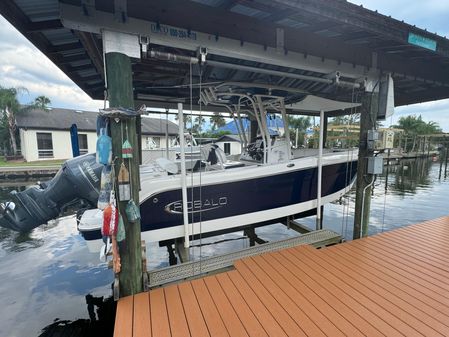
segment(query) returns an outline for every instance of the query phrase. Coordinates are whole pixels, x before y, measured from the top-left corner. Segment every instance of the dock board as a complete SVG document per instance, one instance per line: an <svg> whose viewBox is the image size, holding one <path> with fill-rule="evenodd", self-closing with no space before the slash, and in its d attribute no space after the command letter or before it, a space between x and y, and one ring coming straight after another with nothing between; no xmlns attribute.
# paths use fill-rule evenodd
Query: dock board
<svg viewBox="0 0 449 337"><path fill-rule="evenodd" d="M449 336L449 216L370 237L321 249L303 245L249 257L236 261L234 270L172 285L134 296L121 299L118 304L114 337L149 336L321 336Z"/></svg>

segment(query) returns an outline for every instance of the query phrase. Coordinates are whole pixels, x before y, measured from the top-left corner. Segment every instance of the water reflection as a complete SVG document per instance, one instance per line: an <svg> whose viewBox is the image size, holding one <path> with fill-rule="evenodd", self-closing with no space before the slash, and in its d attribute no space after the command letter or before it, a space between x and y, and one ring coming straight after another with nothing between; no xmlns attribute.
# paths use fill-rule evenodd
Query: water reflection
<svg viewBox="0 0 449 337"><path fill-rule="evenodd" d="M89 319L79 319L74 321L55 319L55 321L42 329L42 333L38 337L70 336L96 337L101 336L113 336L113 324L115 315L116 305L112 297L108 297L105 301L103 296L97 297L88 294L85 297Z"/></svg>
<svg viewBox="0 0 449 337"><path fill-rule="evenodd" d="M439 179L440 166L438 162L433 162L428 159L413 159L399 162L398 166L390 166L388 177L385 173L377 178L373 192L371 204L369 233L370 235L412 224L448 215L447 200L449 193L449 179L444 178ZM353 190L338 203L326 205L324 217L324 227L340 233L348 240L352 240L353 230L355 194ZM314 219L306 219L305 222L312 227Z"/></svg>
<svg viewBox="0 0 449 337"><path fill-rule="evenodd" d="M390 166L388 169L390 174L394 174L394 184L389 185L388 188L400 195L408 193L415 193L417 189L429 186L433 183L431 175L429 174L432 167L436 165L431 161L426 159L421 159L417 160L403 160L398 165ZM385 176L381 177L385 180Z"/></svg>
<svg viewBox="0 0 449 337"><path fill-rule="evenodd" d="M2 320L0 327L0 336L38 336L44 327L51 325L52 329L62 325L61 321L54 325L56 319L60 321L85 319L89 317L85 302L85 295L90 293L94 296L103 296L107 297L111 295L110 285L112 281L112 275L105 264L99 263L98 255L89 253L84 241L77 231L74 217L65 217L51 224L35 229L23 236L7 230L2 231L3 238L0 242L0 297L3 305L0 313ZM72 334L72 336L84 336L80 335Z"/></svg>
<svg viewBox="0 0 449 337"><path fill-rule="evenodd" d="M2 248L7 252L19 252L25 250L29 248L37 248L43 244L42 240L38 238L32 238L29 232L25 233L18 233L4 228L0 228L0 243L2 244Z"/></svg>

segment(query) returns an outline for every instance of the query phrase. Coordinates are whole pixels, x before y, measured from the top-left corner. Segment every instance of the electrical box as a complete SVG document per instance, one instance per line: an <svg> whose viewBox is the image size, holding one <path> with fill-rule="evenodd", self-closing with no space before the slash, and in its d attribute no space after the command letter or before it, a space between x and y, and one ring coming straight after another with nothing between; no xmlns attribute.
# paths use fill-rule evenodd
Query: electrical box
<svg viewBox="0 0 449 337"><path fill-rule="evenodd" d="M394 148L394 131L390 130L384 130L382 139L383 141L382 143L383 149L390 149Z"/></svg>
<svg viewBox="0 0 449 337"><path fill-rule="evenodd" d="M367 135L367 148L370 150L374 150L375 148L376 141L378 141L379 137L379 133L375 130L368 130Z"/></svg>
<svg viewBox="0 0 449 337"><path fill-rule="evenodd" d="M385 129L381 131L380 130L378 140L374 140L374 150L383 150L390 149L394 148L394 131L389 129ZM369 145L369 140L368 143Z"/></svg>
<svg viewBox="0 0 449 337"><path fill-rule="evenodd" d="M367 173L375 175L382 174L383 170L383 157L381 156L377 156L373 157L369 157L368 159L368 162Z"/></svg>

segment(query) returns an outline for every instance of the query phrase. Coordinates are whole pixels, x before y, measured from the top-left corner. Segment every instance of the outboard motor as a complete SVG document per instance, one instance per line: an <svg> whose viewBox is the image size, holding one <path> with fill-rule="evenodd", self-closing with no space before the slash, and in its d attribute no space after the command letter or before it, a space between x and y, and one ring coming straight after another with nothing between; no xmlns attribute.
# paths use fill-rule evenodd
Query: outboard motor
<svg viewBox="0 0 449 337"><path fill-rule="evenodd" d="M0 226L12 229L18 231L28 231L45 223L59 216L63 208L68 204L78 201L86 201L92 208L96 207L99 194L102 165L97 163L95 154L87 154L66 161L52 180L45 185L31 187L22 192L13 191L10 193L12 201L0 205Z"/></svg>

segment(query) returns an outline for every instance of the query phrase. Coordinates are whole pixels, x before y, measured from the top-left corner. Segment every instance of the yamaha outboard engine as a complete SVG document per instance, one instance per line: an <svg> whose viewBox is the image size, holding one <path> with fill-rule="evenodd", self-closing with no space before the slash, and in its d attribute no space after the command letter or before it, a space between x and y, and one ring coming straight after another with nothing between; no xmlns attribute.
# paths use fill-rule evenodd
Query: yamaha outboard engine
<svg viewBox="0 0 449 337"><path fill-rule="evenodd" d="M28 231L53 219L59 216L64 206L76 201L86 201L92 208L96 206L99 194L102 165L97 163L95 154L88 154L66 161L53 179L44 186L34 186L22 192L11 191L12 201L0 205L0 226L12 229L18 231Z"/></svg>

